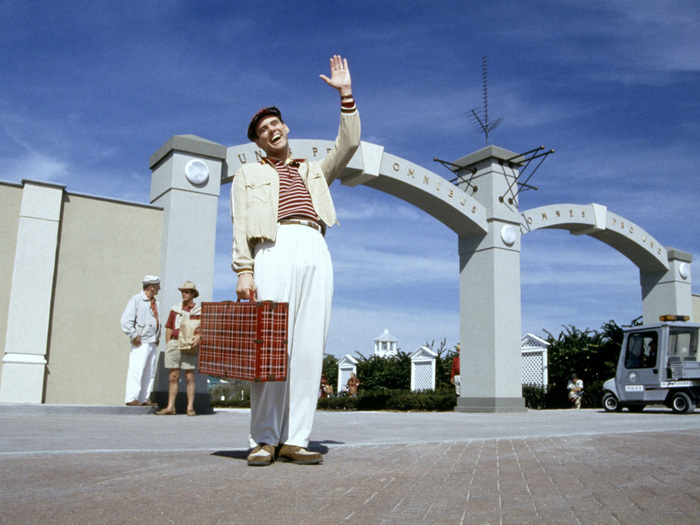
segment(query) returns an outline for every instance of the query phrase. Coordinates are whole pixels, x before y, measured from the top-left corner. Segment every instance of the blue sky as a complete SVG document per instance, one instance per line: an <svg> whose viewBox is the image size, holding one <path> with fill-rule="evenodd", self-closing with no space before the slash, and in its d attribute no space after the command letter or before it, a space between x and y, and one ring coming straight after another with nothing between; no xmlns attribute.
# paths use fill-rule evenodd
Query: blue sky
<svg viewBox="0 0 700 525"><path fill-rule="evenodd" d="M251 114L261 106L278 104L291 130L290 138L334 139L338 118L337 95L317 77L328 72L328 58L335 53L348 57L363 125L363 139L448 178L449 173L432 159L456 160L485 146L484 136L474 131L468 112L482 105L482 56L488 55L490 118L503 118L489 142L518 153L543 145L555 149L530 182L540 189L521 194L521 211L548 204L597 202L645 229L662 244L693 254L692 273L700 276L700 167L700 4L694 1L505 1L385 2L89 1L0 1L0 180L42 180L66 184L67 190L147 203L150 185L149 157L174 134L193 134L229 146L242 144ZM456 235L439 222L398 199L367 188L350 188L335 184L332 189L341 224L326 236L334 259L336 281L333 319L327 351L337 355L373 352L373 339L387 328L406 352L429 341L446 339L450 348L458 341L458 263ZM564 325L596 329L611 318L623 325L642 314L638 270L628 259L598 241L558 231L536 231L522 238L522 333L558 334ZM214 299L233 298L235 282L229 267L231 228L226 188L220 201ZM699 276L692 291L700 294Z"/></svg>

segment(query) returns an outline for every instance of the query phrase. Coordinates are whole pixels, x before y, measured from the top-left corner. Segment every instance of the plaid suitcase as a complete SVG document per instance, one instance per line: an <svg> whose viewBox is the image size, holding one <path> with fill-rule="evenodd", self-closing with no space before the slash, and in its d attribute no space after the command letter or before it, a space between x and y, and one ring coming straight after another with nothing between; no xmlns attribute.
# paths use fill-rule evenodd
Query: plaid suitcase
<svg viewBox="0 0 700 525"><path fill-rule="evenodd" d="M201 341L199 355L199 372L214 376L251 381L286 381L288 356L287 354L288 304L269 301L259 302L226 302L202 302L201 307Z"/></svg>

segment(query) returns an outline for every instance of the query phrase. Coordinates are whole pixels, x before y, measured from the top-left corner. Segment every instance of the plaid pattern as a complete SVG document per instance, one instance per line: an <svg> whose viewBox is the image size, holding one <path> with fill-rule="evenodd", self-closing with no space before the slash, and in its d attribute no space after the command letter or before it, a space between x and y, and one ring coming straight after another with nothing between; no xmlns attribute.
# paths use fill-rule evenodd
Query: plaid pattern
<svg viewBox="0 0 700 525"><path fill-rule="evenodd" d="M288 354L287 356L288 303L279 303L270 301L258 302L204 302L201 306L201 340L199 356L199 372L214 376L252 381L286 381Z"/></svg>

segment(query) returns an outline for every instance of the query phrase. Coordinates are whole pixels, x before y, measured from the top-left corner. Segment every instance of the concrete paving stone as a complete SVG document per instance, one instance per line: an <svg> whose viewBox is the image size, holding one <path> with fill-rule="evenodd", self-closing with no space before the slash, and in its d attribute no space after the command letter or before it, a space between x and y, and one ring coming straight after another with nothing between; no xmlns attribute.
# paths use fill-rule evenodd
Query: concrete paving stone
<svg viewBox="0 0 700 525"><path fill-rule="evenodd" d="M0 493L0 523L199 523L388 523L476 523L616 523L700 523L700 464L695 445L700 437L700 415L679 416L666 411L610 414L599 411L542 411L514 414L318 412L310 446L324 454L324 465L305 466L277 463L270 467L250 468L246 463L249 410L220 411L212 416L159 418L125 412L53 413L46 407L39 413L7 412L0 404L0 468L4 476Z"/></svg>

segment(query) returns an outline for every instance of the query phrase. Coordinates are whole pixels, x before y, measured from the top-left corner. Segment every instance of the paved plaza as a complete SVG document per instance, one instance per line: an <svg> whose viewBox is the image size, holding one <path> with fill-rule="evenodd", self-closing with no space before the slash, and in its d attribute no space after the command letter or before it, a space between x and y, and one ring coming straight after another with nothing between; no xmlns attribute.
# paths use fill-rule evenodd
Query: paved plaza
<svg viewBox="0 0 700 525"><path fill-rule="evenodd" d="M146 408L118 407L63 407L0 405L0 524L334 524L338 523L373 524L461 523L470 524L648 524L695 524L700 522L700 414L676 415L664 409L609 414L598 410L531 411L512 414L357 412L318 412L310 447L324 453L324 465L310 467L278 462L269 467L248 467L245 460L249 410L217 410L213 415L155 417Z"/></svg>

